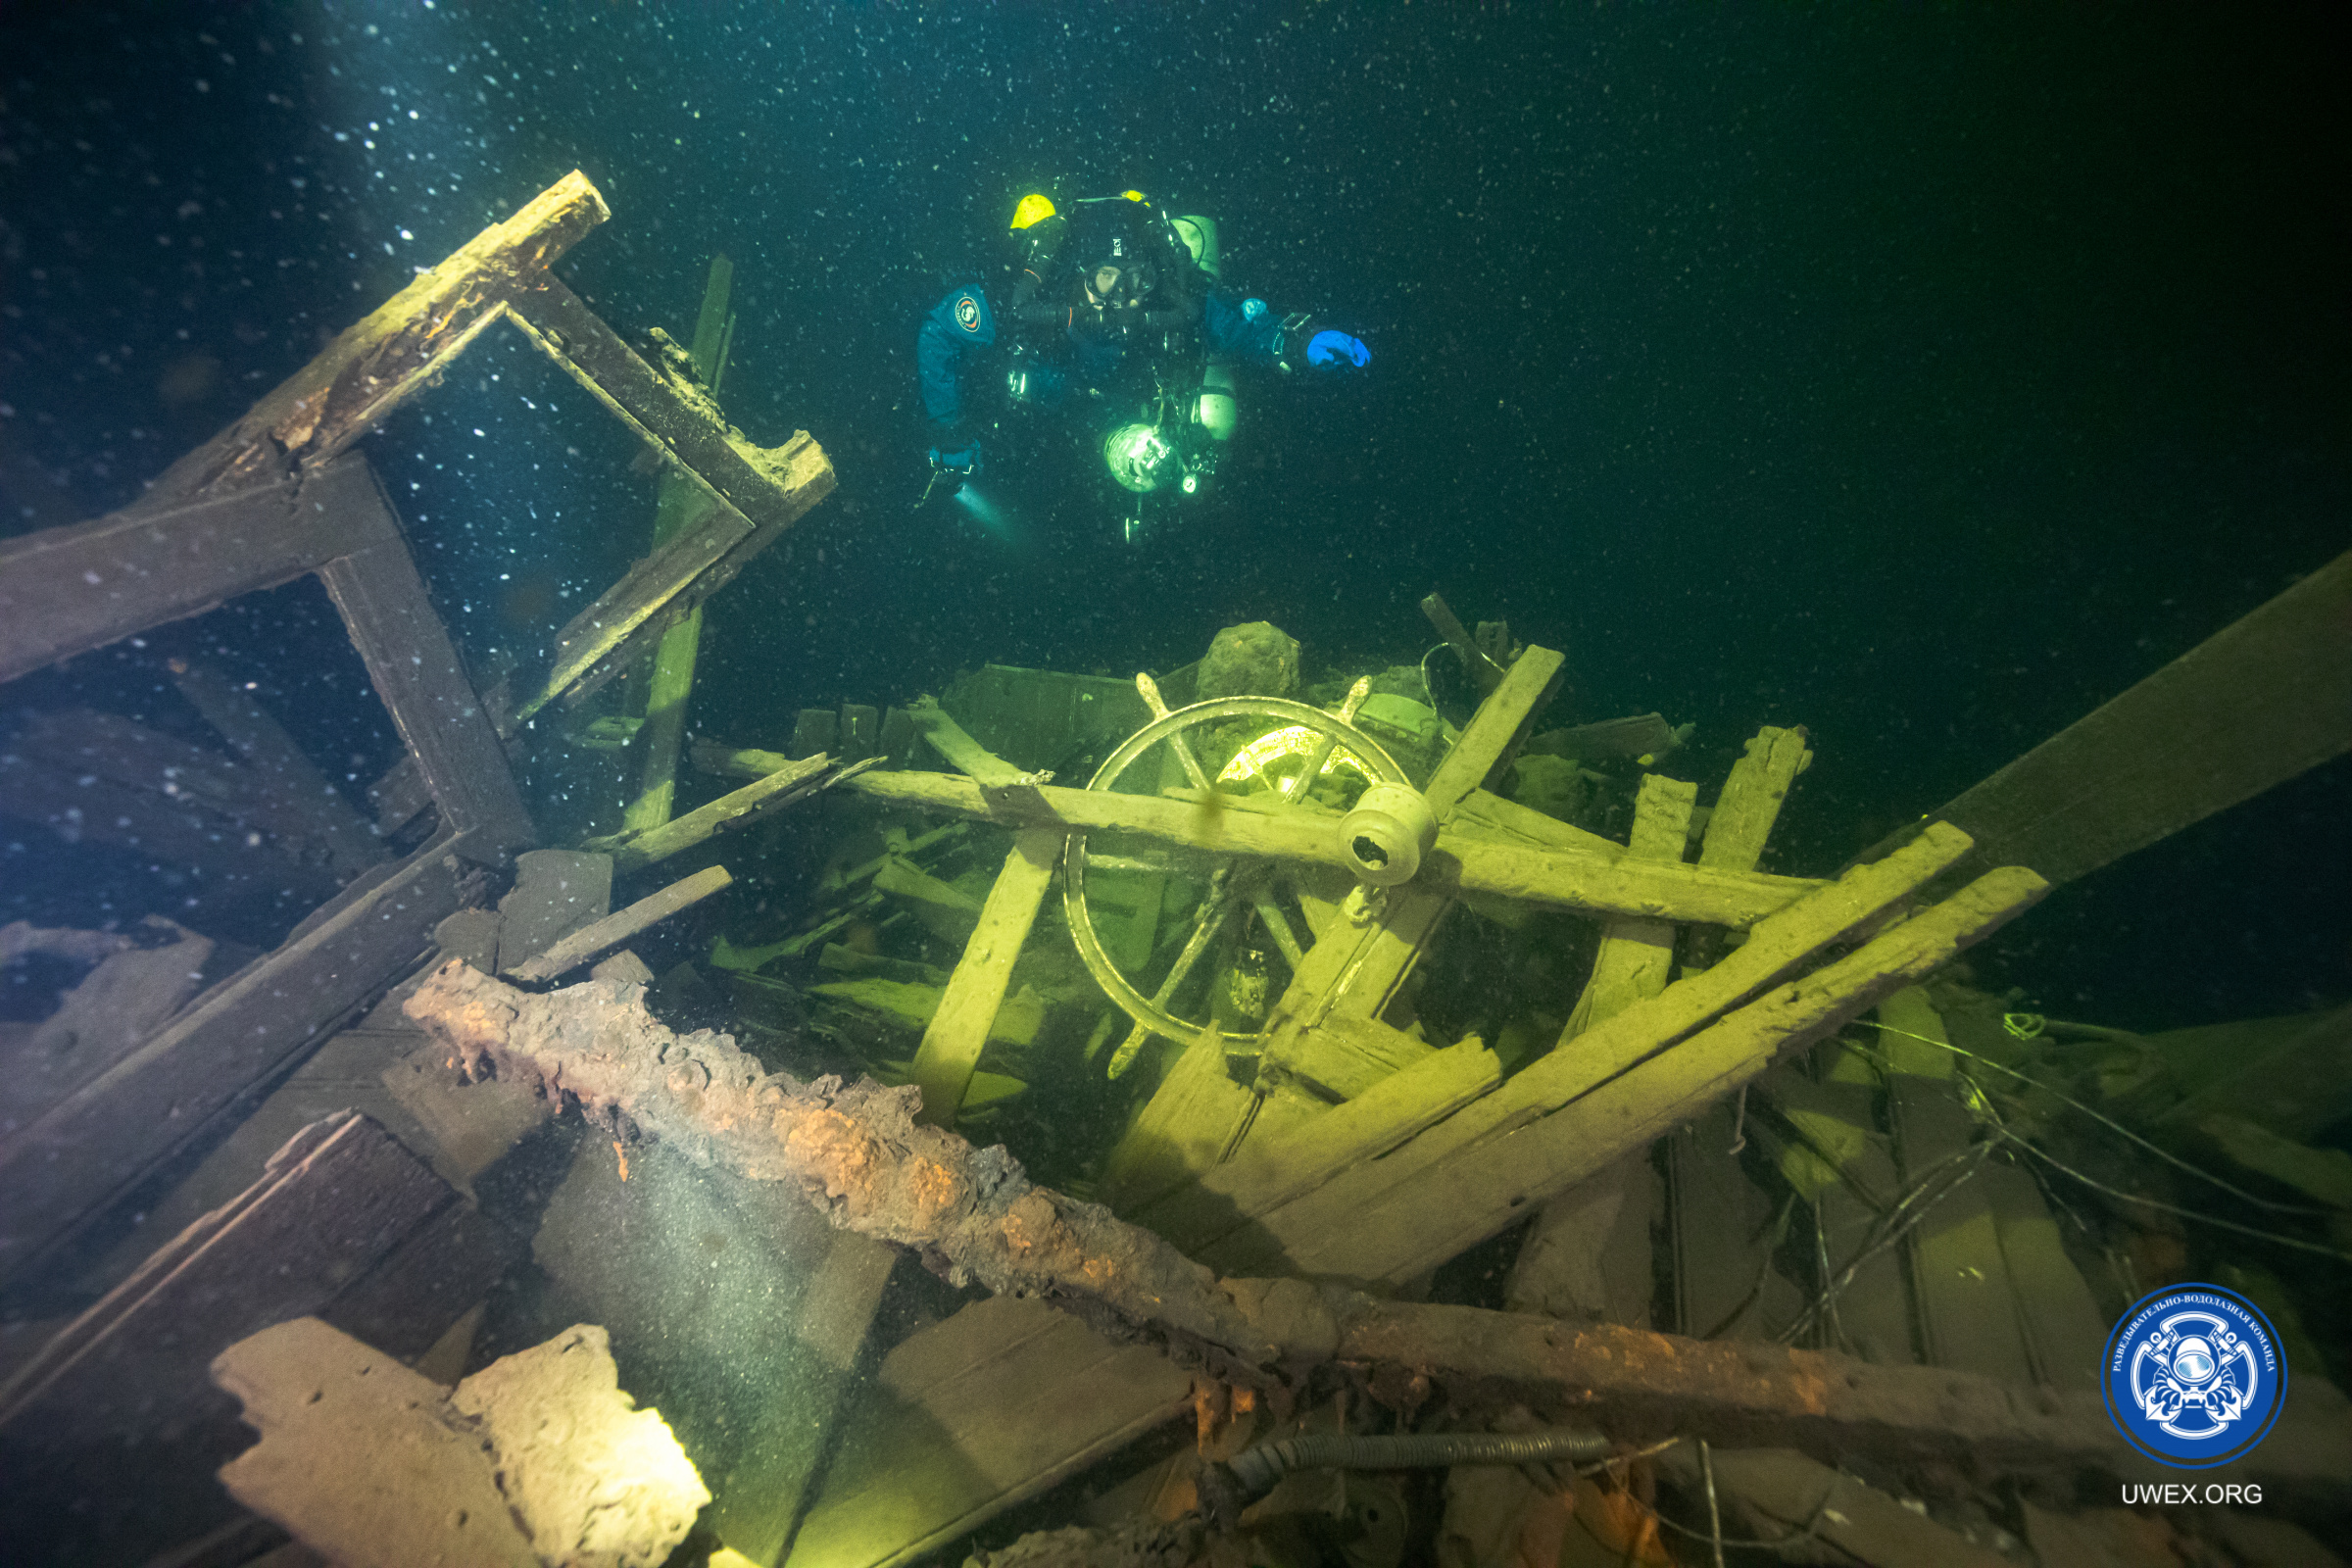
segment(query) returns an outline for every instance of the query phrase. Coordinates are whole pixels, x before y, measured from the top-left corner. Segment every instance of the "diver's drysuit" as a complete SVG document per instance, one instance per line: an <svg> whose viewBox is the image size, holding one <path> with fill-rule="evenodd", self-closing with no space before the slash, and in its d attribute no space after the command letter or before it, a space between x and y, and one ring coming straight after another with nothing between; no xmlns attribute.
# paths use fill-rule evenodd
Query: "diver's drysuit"
<svg viewBox="0 0 2352 1568"><path fill-rule="evenodd" d="M1076 203L1075 224L1041 194L1023 198L1010 227L1021 265L1003 313L1012 340L1002 383L1011 402L1047 410L1084 402L1102 430L1105 462L1119 484L1139 495L1172 482L1188 494L1214 468L1216 448L1233 430L1232 367L1255 365L1281 372L1342 373L1363 369L1371 356L1359 337L1301 315L1282 316L1222 286L1217 277L1214 223L1199 217L1169 217L1138 191ZM973 408L977 360L998 341L998 317L978 281L952 286L917 327L917 366L935 489L952 490L980 469L982 414ZM1081 268L1062 263L1065 252L1089 259Z"/></svg>

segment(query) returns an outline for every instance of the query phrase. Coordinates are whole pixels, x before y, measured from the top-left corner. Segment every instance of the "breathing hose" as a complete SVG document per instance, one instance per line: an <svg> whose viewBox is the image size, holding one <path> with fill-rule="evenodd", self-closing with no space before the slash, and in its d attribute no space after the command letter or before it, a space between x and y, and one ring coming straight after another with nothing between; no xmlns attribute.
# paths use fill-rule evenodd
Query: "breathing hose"
<svg viewBox="0 0 2352 1568"><path fill-rule="evenodd" d="M1387 1436L1309 1434L1260 1445L1236 1456L1229 1464L1211 1464L1200 1474L1200 1495L1218 1526L1230 1529L1246 1506L1266 1494L1286 1474L1302 1469L1380 1470L1476 1464L1510 1465L1560 1460L1589 1463L1614 1452L1612 1441L1592 1429L1567 1429L1528 1434L1456 1433Z"/></svg>

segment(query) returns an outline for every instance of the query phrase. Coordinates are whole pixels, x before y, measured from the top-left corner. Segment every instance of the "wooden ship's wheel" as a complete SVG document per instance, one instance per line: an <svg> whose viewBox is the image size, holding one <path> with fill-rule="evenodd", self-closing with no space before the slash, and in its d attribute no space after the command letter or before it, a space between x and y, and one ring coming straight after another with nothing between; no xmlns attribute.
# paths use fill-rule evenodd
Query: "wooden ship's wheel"
<svg viewBox="0 0 2352 1568"><path fill-rule="evenodd" d="M1189 1042L1214 1030L1234 1054L1253 1047L1259 1019L1313 939L1306 902L1332 902L1354 883L1350 877L1252 857L1185 851L1110 831L1072 835L1065 862L1065 910L1076 949L1098 983L1134 1024L1109 1062L1110 1076L1119 1076L1153 1034ZM1284 699L1243 696L1214 699L1170 711L1148 675L1137 684L1156 717L1112 752L1086 786L1092 791L1179 795L1199 802L1201 811L1284 811L1329 818L1334 828L1366 792L1381 785L1410 789L1406 774L1378 743L1349 722L1370 688L1361 680L1334 711ZM1089 904L1090 876L1137 879L1155 889L1173 882L1196 897L1169 901L1170 906L1191 906L1146 953L1115 959Z"/></svg>

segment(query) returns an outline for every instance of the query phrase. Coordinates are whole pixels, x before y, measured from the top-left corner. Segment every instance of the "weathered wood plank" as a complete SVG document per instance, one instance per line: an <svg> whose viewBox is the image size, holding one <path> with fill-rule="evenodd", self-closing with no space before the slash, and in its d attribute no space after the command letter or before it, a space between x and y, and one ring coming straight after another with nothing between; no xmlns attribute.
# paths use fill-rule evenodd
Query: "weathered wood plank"
<svg viewBox="0 0 2352 1568"><path fill-rule="evenodd" d="M298 469L322 466L434 377L481 332L506 313L508 296L518 281L537 274L611 215L601 195L582 173L573 170L500 224L492 225L343 333L299 371L257 403L229 428L176 462L149 489L142 508L167 508L278 481Z"/></svg>
<svg viewBox="0 0 2352 1568"><path fill-rule="evenodd" d="M0 682L169 620L195 615L240 595L284 583L335 558L398 536L390 517L348 503L374 490L363 461L355 458L296 479L256 484L251 490L166 509L145 502L139 510L0 541Z"/></svg>
<svg viewBox="0 0 2352 1568"><path fill-rule="evenodd" d="M1724 924L1742 929L1823 884L1817 880L1717 871L1695 866L1634 861L1578 849L1544 850L1486 833L1444 830L1411 891L1493 893L1569 911ZM1259 857L1345 870L1348 862L1329 814L1300 811L1282 815L1230 808L1210 816L1186 801L1043 786L989 795L978 781L938 772L865 772L843 786L879 801L1017 827L1056 826L1066 831L1116 830L1210 855ZM1319 979L1330 965L1344 966L1344 947L1317 964L1320 943L1306 955ZM1402 897L1393 895L1389 924L1403 933Z"/></svg>
<svg viewBox="0 0 2352 1568"><path fill-rule="evenodd" d="M1742 871L1753 870L1794 779L1811 761L1804 729L1767 726L1747 742L1708 818L1698 862L1701 866Z"/></svg>
<svg viewBox="0 0 2352 1568"><path fill-rule="evenodd" d="M836 762L832 757L820 755L794 762L679 817L643 832L586 841L583 847L612 855L617 871L635 871L684 851L758 814L777 809L806 794L828 786Z"/></svg>
<svg viewBox="0 0 2352 1568"><path fill-rule="evenodd" d="M1674 926L1669 922L1622 918L1606 923L1591 975L1560 1036L1563 1044L1635 1003L1656 996L1669 981L1673 961ZM1628 854L1634 859L1679 863L1687 847L1690 820L1695 801L1696 785L1651 773L1643 779L1638 798Z"/></svg>
<svg viewBox="0 0 2352 1568"><path fill-rule="evenodd" d="M513 777L500 740L430 600L395 524L393 537L326 564L319 575L343 618L373 685L444 814L442 824L466 834L469 852L486 852L493 858L534 843L535 831ZM391 516L391 509L370 471L366 495L352 495L343 505Z"/></svg>
<svg viewBox="0 0 2352 1568"><path fill-rule="evenodd" d="M673 460L713 501L713 508L663 545L559 633L556 662L542 690L514 715L519 720L559 696L575 703L645 654L667 627L722 587L834 488L835 474L822 449L803 431L772 450L757 447L731 426L703 388L671 367L651 367L560 280L542 270L516 282L509 297L513 318L525 334L649 445Z"/></svg>
<svg viewBox="0 0 2352 1568"><path fill-rule="evenodd" d="M923 1097L922 1120L951 1128L994 1025L1013 968L1058 868L1064 837L1054 829L1027 829L1018 835L991 891L939 1007L926 1028L914 1060L914 1079Z"/></svg>
<svg viewBox="0 0 2352 1568"><path fill-rule="evenodd" d="M1197 1180L1138 1208L1131 1217L1165 1237L1188 1253L1196 1252L1254 1218L1387 1152L1500 1085L1500 1065L1494 1054L1472 1038L1394 1073L1355 1098L1271 1137L1253 1138L1229 1162L1205 1169Z"/></svg>
<svg viewBox="0 0 2352 1568"><path fill-rule="evenodd" d="M2352 552L2347 552L1933 812L1979 838L1980 852L1954 873L1993 864L2018 862L2062 885L2296 775L2352 748Z"/></svg>
<svg viewBox="0 0 2352 1568"><path fill-rule="evenodd" d="M1291 1256L1300 1272L1369 1279L1406 1280L1509 1226L1531 1202L1541 1202L1735 1092L1785 1051L1798 1049L1839 1027L1892 991L1933 971L2046 895L2049 885L2022 867L1994 871L1821 970L1775 989L1680 1045L1622 1073L1554 1114L1462 1150L1429 1168L1419 1183L1447 1197L1439 1206L1392 1192L1362 1212L1345 1234L1306 1240Z"/></svg>
<svg viewBox="0 0 2352 1568"><path fill-rule="evenodd" d="M569 934L508 971L518 981L533 982L551 979L589 962L622 945L641 932L731 885L733 878L724 866L710 866Z"/></svg>
<svg viewBox="0 0 2352 1568"><path fill-rule="evenodd" d="M297 938L218 987L136 1050L28 1124L0 1137L0 1183L9 1193L10 1224L0 1238L0 1277L15 1277L75 1226L204 1131L208 1122L253 1084L296 1054L433 948L433 927L461 905L465 836L443 832L380 880L354 886L315 913Z"/></svg>

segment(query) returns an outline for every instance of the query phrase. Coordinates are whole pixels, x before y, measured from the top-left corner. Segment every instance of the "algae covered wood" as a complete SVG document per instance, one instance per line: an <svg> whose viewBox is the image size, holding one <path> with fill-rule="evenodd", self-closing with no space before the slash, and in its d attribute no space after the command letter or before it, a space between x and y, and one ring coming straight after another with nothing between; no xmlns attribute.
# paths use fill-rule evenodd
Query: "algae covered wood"
<svg viewBox="0 0 2352 1568"><path fill-rule="evenodd" d="M1261 1244L1215 1256L1219 1266L1246 1270L1276 1267L1283 1249L1350 1224L1350 1216L1457 1150L1544 1115L1701 1029L1728 1009L1788 976L1818 952L1874 924L1967 851L1966 835L1940 827L1880 862L1854 870L1759 925L1747 943L1715 968L1690 974L1580 1037L1570 1050L1554 1051L1522 1071L1500 1090L1432 1127L1394 1153L1263 1217Z"/></svg>
<svg viewBox="0 0 2352 1568"><path fill-rule="evenodd" d="M527 982L548 980L587 963L620 946L643 931L728 887L734 879L724 866L710 866L565 936L509 971L515 979Z"/></svg>
<svg viewBox="0 0 2352 1568"><path fill-rule="evenodd" d="M1320 1186L1341 1173L1377 1157L1494 1089L1501 1082L1500 1063L1481 1042L1471 1038L1398 1070L1346 1103L1310 1117L1272 1137L1253 1138L1228 1162L1207 1168L1197 1180L1138 1208L1132 1218L1155 1230L1187 1252L1194 1252L1245 1226L1251 1219Z"/></svg>
<svg viewBox="0 0 2352 1568"><path fill-rule="evenodd" d="M2047 895L2048 884L2025 869L2003 867L1823 969L1773 990L1675 1048L1643 1061L1545 1118L1456 1152L1428 1169L1421 1182L1445 1196L1445 1203L1408 1202L1393 1192L1358 1214L1347 1234L1311 1240L1293 1260L1302 1272L1396 1281L1409 1279L1507 1227L1526 1210L1686 1121L1748 1082L1781 1052L1800 1048L1836 1030L1892 991L1933 971Z"/></svg>
<svg viewBox="0 0 2352 1568"><path fill-rule="evenodd" d="M1673 958L1674 926L1668 922L1621 917L1606 924L1590 977L1562 1032L1562 1044L1637 1002L1658 995L1669 981ZM1630 858L1680 863L1688 842L1689 825L1695 799L1695 785L1650 773L1642 783L1628 852Z"/></svg>
<svg viewBox="0 0 2352 1568"><path fill-rule="evenodd" d="M1013 966L1032 928L1059 864L1063 838L1055 829L1027 829L1018 835L991 891L939 1007L925 1031L914 1064L914 1077L923 1097L923 1119L937 1126L952 1126L1002 1004Z"/></svg>
<svg viewBox="0 0 2352 1568"><path fill-rule="evenodd" d="M617 871L631 871L653 864L769 810L778 809L834 782L834 759L822 755L794 762L681 816L643 832L586 841L583 847L610 854Z"/></svg>
<svg viewBox="0 0 2352 1568"><path fill-rule="evenodd" d="M1741 759L1736 763L1713 811L1709 815L1697 863L1704 867L1747 871L1755 866L1793 781L1812 761L1804 729L1767 726L1747 742Z"/></svg>

